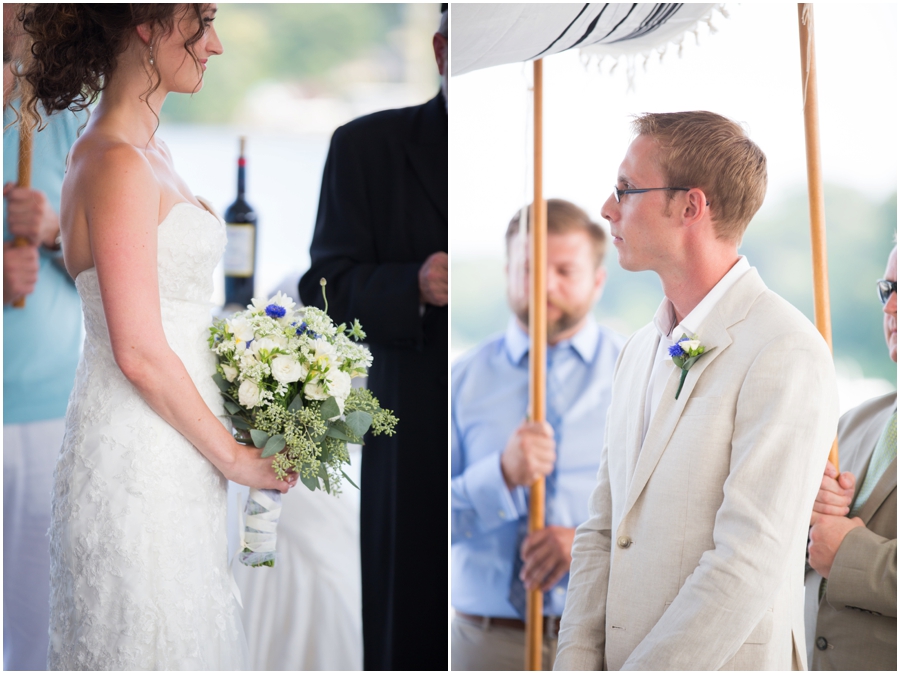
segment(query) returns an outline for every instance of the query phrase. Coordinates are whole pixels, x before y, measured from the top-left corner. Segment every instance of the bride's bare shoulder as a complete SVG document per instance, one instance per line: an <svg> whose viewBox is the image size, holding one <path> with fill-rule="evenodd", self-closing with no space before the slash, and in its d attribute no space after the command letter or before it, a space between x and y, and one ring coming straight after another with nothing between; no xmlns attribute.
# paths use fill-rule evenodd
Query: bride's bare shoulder
<svg viewBox="0 0 900 674"><path fill-rule="evenodd" d="M68 178L82 190L90 192L93 185L107 192L112 188L123 187L130 185L141 185L146 189L156 185L157 181L151 165L144 153L133 145L116 138L98 133L84 133L72 147L69 155Z"/></svg>

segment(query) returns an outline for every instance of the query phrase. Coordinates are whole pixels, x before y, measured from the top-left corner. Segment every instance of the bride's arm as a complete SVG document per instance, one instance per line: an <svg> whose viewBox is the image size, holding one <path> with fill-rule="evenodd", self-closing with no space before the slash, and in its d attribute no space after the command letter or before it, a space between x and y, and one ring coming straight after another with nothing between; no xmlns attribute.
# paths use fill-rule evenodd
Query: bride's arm
<svg viewBox="0 0 900 674"><path fill-rule="evenodd" d="M87 218L91 249L97 274L114 357L122 372L156 413L182 434L230 480L253 487L277 489L286 493L290 483L276 479L271 459L262 459L259 452L238 444L204 402L180 359L169 346L162 326L157 269L157 233L161 192L148 160L132 147L122 145L106 150L85 168L90 171L89 177L76 176Z"/></svg>

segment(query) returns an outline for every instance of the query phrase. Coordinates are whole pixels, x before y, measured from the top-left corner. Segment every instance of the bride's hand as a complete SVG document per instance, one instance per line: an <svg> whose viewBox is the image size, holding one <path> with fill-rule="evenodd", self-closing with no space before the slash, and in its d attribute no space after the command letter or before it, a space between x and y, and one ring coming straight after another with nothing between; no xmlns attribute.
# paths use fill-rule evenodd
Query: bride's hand
<svg viewBox="0 0 900 674"><path fill-rule="evenodd" d="M261 450L245 446L235 442L235 459L229 470L223 472L228 479L239 484L260 489L272 489L284 493L297 484L298 473L290 473L285 481L278 479L272 466L272 457L261 458Z"/></svg>

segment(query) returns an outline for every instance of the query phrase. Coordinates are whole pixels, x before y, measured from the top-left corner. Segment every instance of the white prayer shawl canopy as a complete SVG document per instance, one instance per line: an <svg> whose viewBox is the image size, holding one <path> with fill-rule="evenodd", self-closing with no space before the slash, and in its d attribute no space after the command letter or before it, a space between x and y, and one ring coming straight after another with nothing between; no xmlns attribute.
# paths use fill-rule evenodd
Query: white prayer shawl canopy
<svg viewBox="0 0 900 674"><path fill-rule="evenodd" d="M457 75L498 65L532 60L575 48L581 49L584 54L615 57L648 54L654 50L662 50L670 43L680 44L686 34L695 33L700 22L708 22L717 3L659 3L497 4L453 3L452 12L453 43L451 57L451 75Z"/></svg>

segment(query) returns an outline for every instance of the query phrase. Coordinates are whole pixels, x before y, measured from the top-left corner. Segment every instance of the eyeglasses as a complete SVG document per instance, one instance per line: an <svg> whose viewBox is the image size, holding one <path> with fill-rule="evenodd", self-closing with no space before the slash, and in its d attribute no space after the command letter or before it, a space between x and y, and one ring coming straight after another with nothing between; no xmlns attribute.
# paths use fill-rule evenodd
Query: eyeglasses
<svg viewBox="0 0 900 674"><path fill-rule="evenodd" d="M614 194L616 202L620 204L622 195L646 193L645 192L660 190L679 191L688 191L692 188L680 187L665 187L651 188L629 189L620 189L616 186L614 186ZM705 205L710 206L709 201L707 200Z"/></svg>
<svg viewBox="0 0 900 674"><path fill-rule="evenodd" d="M891 281L882 279L877 281L877 286L878 294L882 304L886 305L889 300L891 295L897 292L897 281Z"/></svg>

